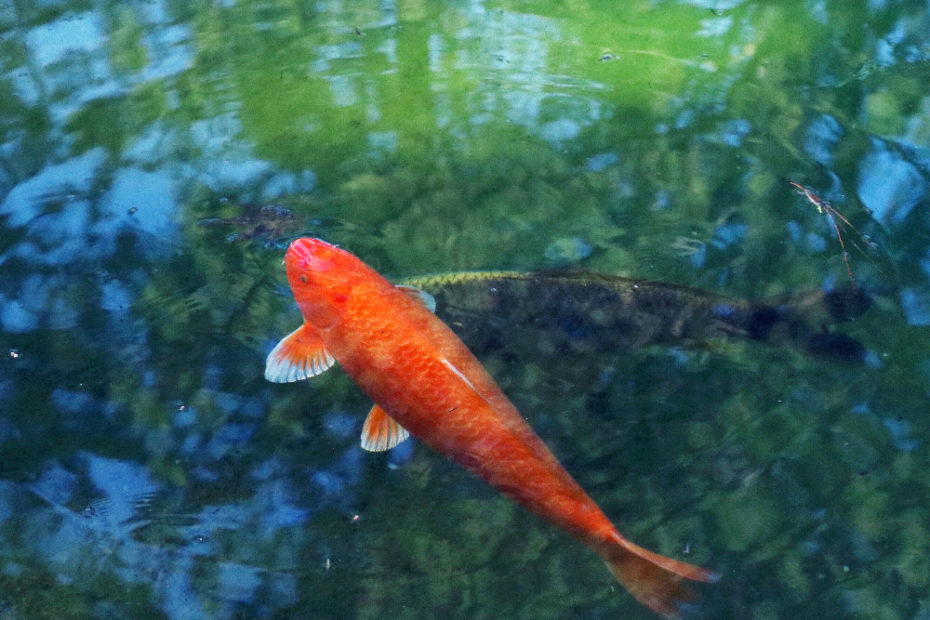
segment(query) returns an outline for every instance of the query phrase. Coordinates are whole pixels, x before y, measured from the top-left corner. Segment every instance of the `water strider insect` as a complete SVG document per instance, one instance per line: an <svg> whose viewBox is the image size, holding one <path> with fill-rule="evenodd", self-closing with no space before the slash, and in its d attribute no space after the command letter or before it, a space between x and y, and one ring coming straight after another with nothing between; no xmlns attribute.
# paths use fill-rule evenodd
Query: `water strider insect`
<svg viewBox="0 0 930 620"><path fill-rule="evenodd" d="M850 264L849 258L841 228L837 221L838 219L844 228L851 229L861 240L871 248L871 242L852 225L849 220L827 202L809 189L793 181L788 182L815 207L818 213L826 215L834 230L841 248L842 254L848 277L852 289L857 290ZM849 239L850 244L866 257L866 251L853 239Z"/></svg>

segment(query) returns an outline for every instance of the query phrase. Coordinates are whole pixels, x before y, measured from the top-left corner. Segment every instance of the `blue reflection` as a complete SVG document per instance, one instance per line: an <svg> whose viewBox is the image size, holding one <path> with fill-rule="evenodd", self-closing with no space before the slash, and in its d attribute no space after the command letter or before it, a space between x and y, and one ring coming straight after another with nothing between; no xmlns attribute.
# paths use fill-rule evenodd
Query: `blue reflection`
<svg viewBox="0 0 930 620"><path fill-rule="evenodd" d="M930 292L922 288L920 289L909 287L902 290L900 294L900 299L907 321L910 325L921 326L930 325Z"/></svg>
<svg viewBox="0 0 930 620"><path fill-rule="evenodd" d="M51 394L51 400L53 404L66 414L71 414L86 413L90 411L98 405L94 398L85 392L78 392L61 388L55 388Z"/></svg>
<svg viewBox="0 0 930 620"><path fill-rule="evenodd" d="M883 424L888 428L891 433L892 439L897 449L907 452L915 450L920 444L920 440L912 438L911 433L911 423L906 420L888 417L883 420Z"/></svg>
<svg viewBox="0 0 930 620"><path fill-rule="evenodd" d="M730 30L733 25L733 18L728 16L701 20L701 28L697 33L698 36L711 37L719 37L724 35Z"/></svg>
<svg viewBox="0 0 930 620"><path fill-rule="evenodd" d="M100 48L105 39L102 17L94 12L70 14L56 21L38 26L29 31L25 37L28 48L35 62L44 67L62 61L69 55L75 53L90 53Z"/></svg>
<svg viewBox="0 0 930 620"><path fill-rule="evenodd" d="M549 261L559 266L570 265L581 261L591 256L593 252L593 247L583 239L576 237L566 237L553 240L544 250L544 257Z"/></svg>
<svg viewBox="0 0 930 620"><path fill-rule="evenodd" d="M716 227L711 243L716 248L722 250L726 249L732 245L736 245L742 242L745 238L749 229L748 224L741 221L732 221Z"/></svg>
<svg viewBox="0 0 930 620"><path fill-rule="evenodd" d="M687 4L716 11L722 11L732 9L742 4L746 0L683 0L681 4Z"/></svg>
<svg viewBox="0 0 930 620"><path fill-rule="evenodd" d="M251 601L257 589L261 586L263 581L261 571L253 567L227 562L220 562L218 579L220 591L220 597L224 600L238 602L247 602Z"/></svg>
<svg viewBox="0 0 930 620"><path fill-rule="evenodd" d="M0 294L0 324L5 332L12 333L22 333L31 331L36 329L38 325L38 317L26 309L20 301L16 300L9 300Z"/></svg>
<svg viewBox="0 0 930 620"><path fill-rule="evenodd" d="M725 122L720 132L720 140L728 146L734 147L738 147L742 145L745 137L750 133L752 126L748 120L744 119L732 119Z"/></svg>
<svg viewBox="0 0 930 620"><path fill-rule="evenodd" d="M353 493L349 493L350 489L359 481L363 467L364 452L359 446L353 446L343 451L340 457L331 464L329 468L318 470L311 475L311 479L322 489L324 497L343 505L352 504Z"/></svg>
<svg viewBox="0 0 930 620"><path fill-rule="evenodd" d="M193 38L189 27L181 25L172 25L150 33L144 38L150 62L142 71L141 77L142 81L152 81L179 74L191 68L194 61L194 50L192 42Z"/></svg>
<svg viewBox="0 0 930 620"><path fill-rule="evenodd" d="M869 403L863 402L852 408L853 412L880 420L882 425L889 431L893 445L900 451L909 452L914 450L920 445L921 441L912 436L912 424L901 416L881 415L876 414Z"/></svg>
<svg viewBox="0 0 930 620"><path fill-rule="evenodd" d="M134 168L125 168L117 171L113 179L111 187L101 203L102 215L93 228L93 233L107 240L107 255L114 250L113 243L118 232L127 228L134 228L151 235L162 242L168 241L174 236L177 205L174 195L177 191L173 180L165 171L149 172ZM153 247L146 243L144 247Z"/></svg>
<svg viewBox="0 0 930 620"><path fill-rule="evenodd" d="M270 537L280 529L299 525L306 521L310 514L309 511L294 504L292 498L293 494L286 480L275 480L264 484L260 487L255 496L255 501L261 507L261 527L260 534L265 537Z"/></svg>
<svg viewBox="0 0 930 620"><path fill-rule="evenodd" d="M409 439L389 451L388 466L391 469L397 469L410 462L414 455L415 449L417 444L415 440Z"/></svg>
<svg viewBox="0 0 930 620"><path fill-rule="evenodd" d="M228 392L216 392L213 396L215 404L223 411L228 414L231 414L237 411L241 405L241 399L238 395Z"/></svg>
<svg viewBox="0 0 930 620"><path fill-rule="evenodd" d="M17 428L11 420L5 417L0 417L0 448L7 441L20 438L21 434ZM4 398L5 402L10 402L8 390L6 389L9 385L4 382L0 382L0 398Z"/></svg>
<svg viewBox="0 0 930 620"><path fill-rule="evenodd" d="M816 161L826 166L831 166L833 162L833 152L839 143L843 135L842 129L838 121L832 116L824 114L818 117L810 126L805 136L804 149Z"/></svg>
<svg viewBox="0 0 930 620"><path fill-rule="evenodd" d="M331 436L337 439L344 440L354 436L360 431L361 425L361 421L357 415L352 414L340 411L331 411L324 414L322 425Z"/></svg>
<svg viewBox="0 0 930 620"><path fill-rule="evenodd" d="M100 304L101 308L115 314L124 314L129 312L133 302L133 296L128 287L122 282L115 279L111 279L101 285L100 291L101 295Z"/></svg>
<svg viewBox="0 0 930 620"><path fill-rule="evenodd" d="M889 226L900 226L910 213L914 206L925 197L927 190L927 182L922 174L909 162L903 159L900 154L891 152L878 139L873 139L873 150L863 158L859 168L858 194L865 206L870 209L878 220Z"/></svg>
<svg viewBox="0 0 930 620"><path fill-rule="evenodd" d="M37 480L31 485L31 489L41 498L53 505L63 505L70 501L77 485L78 477L59 464L55 463L45 470Z"/></svg>
<svg viewBox="0 0 930 620"><path fill-rule="evenodd" d="M109 525L114 527L127 522L135 516L138 500L157 490L158 486L151 480L149 470L144 466L86 453L87 472L91 482L105 497L109 505L104 515Z"/></svg>
<svg viewBox="0 0 930 620"><path fill-rule="evenodd" d="M155 585L155 590L161 601L161 607L168 617L174 620L197 620L209 616L200 599L192 588L191 574L194 567L193 559L188 557L175 559L176 563Z"/></svg>
<svg viewBox="0 0 930 620"><path fill-rule="evenodd" d="M708 250L707 244L701 242L696 244L695 251L691 252L689 258L691 264L694 269L701 269L705 266L707 258Z"/></svg>
<svg viewBox="0 0 930 620"><path fill-rule="evenodd" d="M550 142L557 143L566 141L574 138L578 136L581 130L581 126L573 120L567 119L560 119L558 120L549 122L542 126L541 130L541 134L544 139Z"/></svg>
<svg viewBox="0 0 930 620"><path fill-rule="evenodd" d="M221 459L232 449L246 444L256 431L256 425L251 423L231 423L220 427L205 447L207 453L212 459L217 460Z"/></svg>
<svg viewBox="0 0 930 620"><path fill-rule="evenodd" d="M72 238L72 243L84 245L88 203L82 200L74 201L75 196L89 193L98 171L106 160L106 151L102 148L96 148L61 163L45 167L42 171L13 188L0 205L0 215L8 216L7 225L14 227L24 226L45 212L45 206L56 198L65 198L65 208L51 216L62 219L54 228L72 230L76 233Z"/></svg>
<svg viewBox="0 0 930 620"><path fill-rule="evenodd" d="M614 152L603 152L588 158L585 166L588 171L595 172L600 172L619 162L619 156Z"/></svg>

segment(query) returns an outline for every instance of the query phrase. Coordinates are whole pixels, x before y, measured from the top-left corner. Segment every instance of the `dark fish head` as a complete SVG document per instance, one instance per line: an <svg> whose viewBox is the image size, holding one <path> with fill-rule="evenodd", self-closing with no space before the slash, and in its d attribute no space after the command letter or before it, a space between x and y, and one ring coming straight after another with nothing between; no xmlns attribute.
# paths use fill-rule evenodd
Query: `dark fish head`
<svg viewBox="0 0 930 620"><path fill-rule="evenodd" d="M835 321L840 322L850 321L862 315L871 307L872 301L870 295L859 289L845 289L841 290L828 291L824 293L824 302L831 316Z"/></svg>
<svg viewBox="0 0 930 620"><path fill-rule="evenodd" d="M825 333L810 336L807 340L807 351L814 355L852 362L860 362L865 361L866 349L860 342L844 334L836 333Z"/></svg>

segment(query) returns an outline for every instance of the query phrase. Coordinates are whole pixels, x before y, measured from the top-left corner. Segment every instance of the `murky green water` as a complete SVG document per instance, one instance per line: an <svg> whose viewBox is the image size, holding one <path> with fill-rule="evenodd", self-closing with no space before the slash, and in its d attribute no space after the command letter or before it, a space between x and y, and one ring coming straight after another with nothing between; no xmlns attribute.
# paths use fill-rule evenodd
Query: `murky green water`
<svg viewBox="0 0 930 620"><path fill-rule="evenodd" d="M559 458L629 537L651 549L723 572L722 582L703 588L698 618L930 618L930 461L926 436L930 367L930 11L925 1L812 1L454 2L95 2L0 2L0 604L2 618L581 618L652 617L614 583L595 556L561 533L511 505L468 474L412 442L388 454L362 453L357 434L370 404L339 370L302 385L271 385L262 379L264 356L299 320L280 261L289 239L310 234L341 244L392 278L454 270L574 267L681 283L743 298L851 284L832 222L788 182L805 186L850 220L842 229L851 273L876 302L866 315L840 328L868 350L861 364L807 356L799 349L733 340L591 354L519 356L504 345L481 359Z"/></svg>

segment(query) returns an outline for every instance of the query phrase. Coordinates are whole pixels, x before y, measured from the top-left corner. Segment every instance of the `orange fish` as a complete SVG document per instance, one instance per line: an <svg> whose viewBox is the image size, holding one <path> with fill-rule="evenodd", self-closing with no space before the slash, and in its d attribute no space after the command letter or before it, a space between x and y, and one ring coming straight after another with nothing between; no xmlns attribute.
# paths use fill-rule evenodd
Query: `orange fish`
<svg viewBox="0 0 930 620"><path fill-rule="evenodd" d="M684 580L713 581L717 577L711 571L650 552L625 539L589 496L565 470L459 338L430 311L428 295L409 287L395 286L350 253L318 239L304 238L292 242L285 256L286 274L305 323L282 340L267 357L265 377L274 382L292 382L320 374L337 362L375 404L363 425L362 447L373 452L391 449L411 435L468 469L514 501L577 538L598 554L614 575L635 598L659 614L674 618L694 598Z"/></svg>

